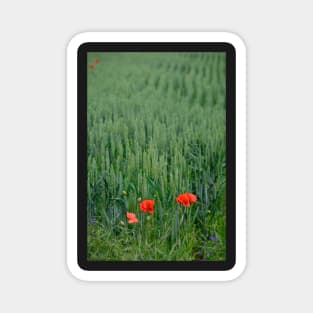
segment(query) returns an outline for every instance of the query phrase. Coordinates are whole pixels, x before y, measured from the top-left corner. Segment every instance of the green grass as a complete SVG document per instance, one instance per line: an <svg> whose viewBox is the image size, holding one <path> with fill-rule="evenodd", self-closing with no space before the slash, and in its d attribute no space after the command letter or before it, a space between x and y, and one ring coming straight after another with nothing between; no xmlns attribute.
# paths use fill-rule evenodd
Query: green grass
<svg viewBox="0 0 313 313"><path fill-rule="evenodd" d="M225 260L226 248L225 238L226 214L226 82L225 73L226 59L224 53L89 53L88 58L88 66L97 58L101 61L93 70L88 70L88 260ZM180 193L190 192L198 196L198 202L187 209L176 203L175 199ZM140 212L139 204L140 199L155 199L155 215ZM140 222L136 224L127 224L126 212L132 212L136 214Z"/></svg>

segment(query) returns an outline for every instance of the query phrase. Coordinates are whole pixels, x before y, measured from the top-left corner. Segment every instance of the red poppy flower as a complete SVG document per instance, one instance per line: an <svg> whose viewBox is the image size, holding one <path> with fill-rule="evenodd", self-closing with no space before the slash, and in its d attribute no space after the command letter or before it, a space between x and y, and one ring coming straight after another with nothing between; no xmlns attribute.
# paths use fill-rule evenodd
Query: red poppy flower
<svg viewBox="0 0 313 313"><path fill-rule="evenodd" d="M197 199L197 196L193 194L189 193L183 193L185 194L180 194L176 199L176 201L184 206L189 207L191 204L196 203Z"/></svg>
<svg viewBox="0 0 313 313"><path fill-rule="evenodd" d="M94 70L95 67L94 64L90 64L89 67L91 70Z"/></svg>
<svg viewBox="0 0 313 313"><path fill-rule="evenodd" d="M127 212L127 214L126 214L128 219L128 223L131 224L137 223L139 222L135 214L133 213Z"/></svg>
<svg viewBox="0 0 313 313"><path fill-rule="evenodd" d="M95 60L95 64L99 64L100 62L100 61L97 57Z"/></svg>
<svg viewBox="0 0 313 313"><path fill-rule="evenodd" d="M155 201L153 200L145 200L140 203L140 207L141 211L147 213L147 212L151 214L154 214L154 209Z"/></svg>

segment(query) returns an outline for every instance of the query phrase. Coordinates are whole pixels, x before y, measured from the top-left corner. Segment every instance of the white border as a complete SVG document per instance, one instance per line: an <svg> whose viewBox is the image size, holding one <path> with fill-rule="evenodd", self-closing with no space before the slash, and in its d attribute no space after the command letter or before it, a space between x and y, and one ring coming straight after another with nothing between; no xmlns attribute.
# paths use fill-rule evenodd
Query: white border
<svg viewBox="0 0 313 313"><path fill-rule="evenodd" d="M244 42L235 34L223 32L93 32L91 33L82 33L75 36L68 45L67 52L67 264L70 271L76 278L87 281L224 281L236 279L244 271L246 262L246 51ZM236 50L236 190L236 264L231 270L225 271L87 271L80 268L77 263L77 155L77 51L79 46L86 42L226 42L232 44Z"/></svg>

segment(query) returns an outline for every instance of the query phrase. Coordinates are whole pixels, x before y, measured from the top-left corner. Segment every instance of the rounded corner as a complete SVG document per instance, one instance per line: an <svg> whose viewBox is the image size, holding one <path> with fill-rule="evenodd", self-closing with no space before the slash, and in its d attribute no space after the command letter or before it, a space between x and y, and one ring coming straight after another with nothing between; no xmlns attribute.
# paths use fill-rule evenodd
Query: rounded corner
<svg viewBox="0 0 313 313"><path fill-rule="evenodd" d="M226 260L225 265L223 269L223 270L227 272L227 271L231 271L236 265L236 256L234 255L232 255L230 259Z"/></svg>
<svg viewBox="0 0 313 313"><path fill-rule="evenodd" d="M232 32L226 32L224 33L225 37L225 43L229 45L230 48L236 52L239 50L244 53L246 52L247 48L246 44L243 38L239 34Z"/></svg>
<svg viewBox="0 0 313 313"><path fill-rule="evenodd" d="M73 35L69 40L67 44L67 50L70 51L74 49L78 51L85 44L89 37L88 32L81 32Z"/></svg>
<svg viewBox="0 0 313 313"><path fill-rule="evenodd" d="M227 270L228 277L227 277L226 281L234 281L238 279L245 273L247 265L246 262L234 262L234 263L231 268Z"/></svg>
<svg viewBox="0 0 313 313"><path fill-rule="evenodd" d="M84 268L80 266L78 262L74 264L68 261L66 264L67 270L72 277L80 281L89 281L89 280L85 278L88 277L84 274L86 274L86 270Z"/></svg>
<svg viewBox="0 0 313 313"><path fill-rule="evenodd" d="M226 32L227 36L231 39L231 43L234 43L235 45L240 43L240 45L244 47L245 48L246 48L246 44L245 41L242 36L234 32Z"/></svg>

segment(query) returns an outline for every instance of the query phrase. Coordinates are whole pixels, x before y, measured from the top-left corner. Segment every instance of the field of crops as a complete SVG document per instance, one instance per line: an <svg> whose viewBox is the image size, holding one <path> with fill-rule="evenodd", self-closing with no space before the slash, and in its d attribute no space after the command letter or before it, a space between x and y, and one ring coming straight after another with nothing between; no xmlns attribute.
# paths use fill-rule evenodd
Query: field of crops
<svg viewBox="0 0 313 313"><path fill-rule="evenodd" d="M88 260L225 260L226 246L226 104L225 100L226 90L226 58L224 53L127 53L88 53L88 239ZM196 197L188 204L177 200L178 195L189 193ZM145 210L145 200L154 200L151 210Z"/></svg>

